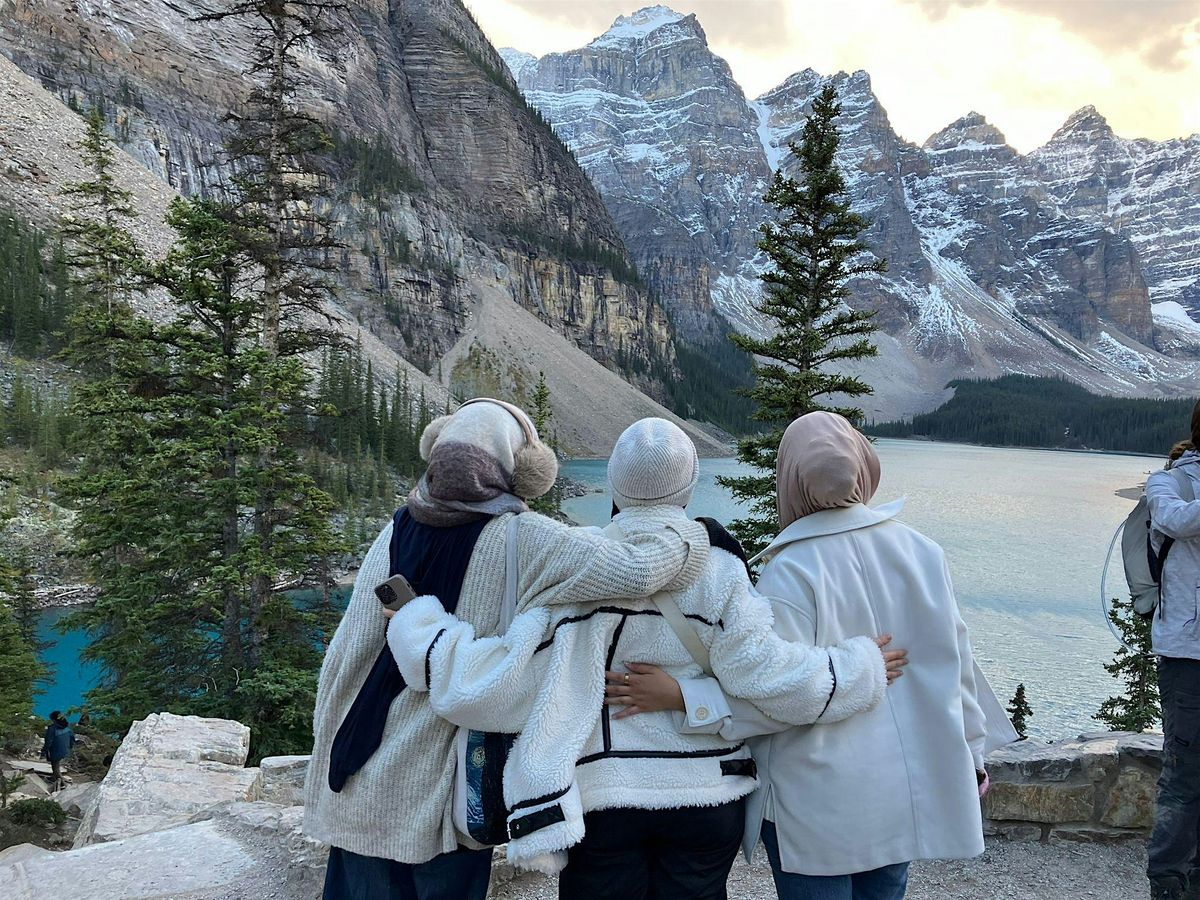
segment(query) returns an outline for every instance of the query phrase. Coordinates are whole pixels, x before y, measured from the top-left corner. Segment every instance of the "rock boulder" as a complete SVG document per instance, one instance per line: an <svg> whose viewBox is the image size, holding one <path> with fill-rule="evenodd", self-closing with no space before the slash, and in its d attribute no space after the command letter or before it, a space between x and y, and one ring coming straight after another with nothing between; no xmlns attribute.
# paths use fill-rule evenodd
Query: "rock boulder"
<svg viewBox="0 0 1200 900"><path fill-rule="evenodd" d="M298 806L303 804L305 780L311 756L288 756L268 757L261 760L260 765L262 776L261 800L285 806Z"/></svg>
<svg viewBox="0 0 1200 900"><path fill-rule="evenodd" d="M249 749L250 729L235 721L158 713L134 724L115 756L111 768L87 806L75 843L75 848L168 828L191 821L205 810L228 802L258 799L261 779L259 768L244 768Z"/></svg>
<svg viewBox="0 0 1200 900"><path fill-rule="evenodd" d="M235 887L237 883L253 876L259 863L235 838L225 833L216 822L203 822L81 848L65 853L31 854L6 866L8 859L0 859L0 880L6 900L38 900L52 896L61 900L142 900L213 895Z"/></svg>

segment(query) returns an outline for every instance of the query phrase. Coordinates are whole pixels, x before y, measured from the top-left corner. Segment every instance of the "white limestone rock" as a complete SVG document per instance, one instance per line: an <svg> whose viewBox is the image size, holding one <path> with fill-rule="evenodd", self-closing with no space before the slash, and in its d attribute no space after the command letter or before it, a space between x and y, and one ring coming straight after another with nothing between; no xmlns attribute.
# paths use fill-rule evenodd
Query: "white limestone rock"
<svg viewBox="0 0 1200 900"><path fill-rule="evenodd" d="M285 806L298 806L303 804L304 786L310 758L309 754L301 756L286 756L268 757L261 760L260 765L262 776L261 800Z"/></svg>
<svg viewBox="0 0 1200 900"><path fill-rule="evenodd" d="M51 896L59 900L143 900L220 895L253 877L260 863L232 836L210 821L184 826L59 853L29 854L13 862L0 857L0 880L6 900L40 900Z"/></svg>
<svg viewBox="0 0 1200 900"><path fill-rule="evenodd" d="M7 867L31 860L54 856L54 852L30 843L24 843L12 846L0 851L0 873Z"/></svg>
<svg viewBox="0 0 1200 900"><path fill-rule="evenodd" d="M134 724L115 756L111 768L86 809L74 846L79 847L169 828L191 821L205 810L232 801L258 799L262 777L258 768L244 768L249 749L249 728L235 721L159 713Z"/></svg>
<svg viewBox="0 0 1200 900"><path fill-rule="evenodd" d="M53 794L52 799L57 803L71 816L82 817L98 793L101 786L96 782L85 782L68 786Z"/></svg>

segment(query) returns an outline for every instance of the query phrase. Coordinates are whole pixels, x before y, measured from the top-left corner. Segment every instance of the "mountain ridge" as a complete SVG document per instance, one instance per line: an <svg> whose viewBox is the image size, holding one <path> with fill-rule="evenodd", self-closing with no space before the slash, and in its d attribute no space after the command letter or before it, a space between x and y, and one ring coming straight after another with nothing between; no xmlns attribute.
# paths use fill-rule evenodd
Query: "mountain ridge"
<svg viewBox="0 0 1200 900"><path fill-rule="evenodd" d="M481 375L452 353L473 329L482 296L499 287L520 314L545 324L564 340L563 355L579 352L632 383L625 407L644 407L634 387L663 398L675 373L674 330L665 312L632 273L621 234L588 177L519 93L499 55L459 0L356 0L335 12L343 32L337 43L316 43L298 55L303 79L299 100L334 129L330 160L331 208L343 245L339 315L387 350L375 370L389 378L399 359L415 365L443 396L471 389ZM0 53L58 103L58 113L78 119L72 109L101 104L113 138L163 191L186 194L217 194L232 176L220 153L227 131L226 115L244 94L248 40L243 25L195 22L200 0L109 0L103 5L76 4L70 0L13 0L0 23ZM565 432L587 437L577 452L603 452L630 419L610 404L606 421L592 420L583 386L566 384L551 401ZM501 360L505 377L495 384L520 403L538 375L525 357ZM20 200L21 184L0 177L0 200ZM46 199L39 219L53 221L56 207ZM652 414L673 415L650 400ZM26 146L25 156L47 150Z"/></svg>
<svg viewBox="0 0 1200 900"><path fill-rule="evenodd" d="M718 312L736 327L755 332L765 326L753 309L764 260L754 247L757 225L768 215L760 200L773 170L792 168L787 143L798 138L811 100L824 84L834 83L843 106L841 160L855 209L873 221L866 240L890 261L890 274L856 282L854 304L878 310L882 356L869 380L881 385L880 404L905 415L933 407L950 378L1017 372L1066 376L1114 394L1174 394L1189 389L1200 372L1200 324L1200 265L1200 210L1159 187L1152 209L1132 215L1113 200L1136 178L1118 164L1141 153L1143 172L1162 161L1161 145L1117 138L1093 106L1074 112L1045 147L1023 156L979 113L967 113L916 146L897 135L864 70L826 76L804 68L754 99L747 98L723 60L709 49L699 21L659 5L623 17L584 47L537 57L507 48L500 50L520 88L574 151L605 199L647 279L681 322ZM1155 240L1148 223L1165 207L1180 223L1171 240ZM1194 154L1168 154L1184 183L1200 166L1200 141ZM686 334L701 342L710 336L697 328Z"/></svg>

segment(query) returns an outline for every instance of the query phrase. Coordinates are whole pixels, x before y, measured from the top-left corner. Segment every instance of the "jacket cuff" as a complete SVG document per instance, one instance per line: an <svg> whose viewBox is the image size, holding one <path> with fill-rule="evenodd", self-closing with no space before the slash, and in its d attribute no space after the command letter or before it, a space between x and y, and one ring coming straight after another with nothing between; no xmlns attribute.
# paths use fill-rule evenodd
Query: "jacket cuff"
<svg viewBox="0 0 1200 900"><path fill-rule="evenodd" d="M552 875L558 874L567 862L567 850L581 840L585 833L581 795L577 784L572 783L566 791L548 800L516 809L508 817L509 840L506 853L508 861L520 869L538 871Z"/></svg>
<svg viewBox="0 0 1200 900"><path fill-rule="evenodd" d="M387 629L387 642L401 674L410 688L420 691L427 691L429 686L429 669L433 650L439 636L458 621L446 612L438 598L431 596L420 596L407 603L390 619Z"/></svg>
<svg viewBox="0 0 1200 900"><path fill-rule="evenodd" d="M709 677L701 678L682 678L677 680L684 701L685 711L673 711L677 731L684 734L717 734L727 719L733 715L724 693L716 679Z"/></svg>
<svg viewBox="0 0 1200 900"><path fill-rule="evenodd" d="M887 680L883 656L879 648L872 639L864 636L850 639L828 648L833 685L828 705L817 721L823 723L837 722L873 708L881 701L887 688Z"/></svg>
<svg viewBox="0 0 1200 900"><path fill-rule="evenodd" d="M682 520L669 523L666 528L679 536L687 549L687 557L682 567L673 579L664 587L664 591L676 591L688 588L700 578L706 566L710 551L710 544L707 530L703 524L692 520Z"/></svg>

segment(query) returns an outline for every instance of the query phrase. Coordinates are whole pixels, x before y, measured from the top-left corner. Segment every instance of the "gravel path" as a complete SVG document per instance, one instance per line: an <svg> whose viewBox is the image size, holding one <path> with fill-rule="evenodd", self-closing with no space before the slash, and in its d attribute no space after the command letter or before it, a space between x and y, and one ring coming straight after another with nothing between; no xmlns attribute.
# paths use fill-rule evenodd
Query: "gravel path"
<svg viewBox="0 0 1200 900"><path fill-rule="evenodd" d="M920 863L913 866L907 900L1134 900L1148 895L1144 874L1145 853L1141 843L1099 844L1052 843L1013 843L989 840L986 852L976 860ZM730 878L729 900L756 900L776 897L766 859L759 859L753 867L737 862ZM552 900L557 897L554 881L543 876L522 876L494 891L494 900Z"/></svg>

